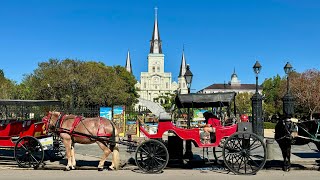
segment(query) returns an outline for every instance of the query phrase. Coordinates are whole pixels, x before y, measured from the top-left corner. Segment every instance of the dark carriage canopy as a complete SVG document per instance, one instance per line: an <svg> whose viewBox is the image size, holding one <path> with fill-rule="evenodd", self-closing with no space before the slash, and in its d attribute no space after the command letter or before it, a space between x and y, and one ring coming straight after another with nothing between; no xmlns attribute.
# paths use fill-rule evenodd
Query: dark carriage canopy
<svg viewBox="0 0 320 180"><path fill-rule="evenodd" d="M55 100L12 100L4 99L0 99L0 105L10 105L27 106L55 106L53 105L62 106L61 101Z"/></svg>
<svg viewBox="0 0 320 180"><path fill-rule="evenodd" d="M18 100L4 99L0 99L0 120L19 120L30 119L41 120L41 119L45 114L48 110L60 108L62 106L62 102L61 101L53 100Z"/></svg>
<svg viewBox="0 0 320 180"><path fill-rule="evenodd" d="M232 102L235 98L236 94L235 92L218 92L220 93L200 94L193 94L195 93L189 94L178 94L175 99L175 103L178 108L198 108L213 107L230 106Z"/></svg>

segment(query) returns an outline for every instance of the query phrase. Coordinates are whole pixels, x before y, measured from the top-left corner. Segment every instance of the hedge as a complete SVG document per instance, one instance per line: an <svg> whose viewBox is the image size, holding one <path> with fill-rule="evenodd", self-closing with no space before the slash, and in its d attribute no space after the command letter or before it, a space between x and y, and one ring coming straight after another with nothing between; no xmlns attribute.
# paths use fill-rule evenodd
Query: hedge
<svg viewBox="0 0 320 180"><path fill-rule="evenodd" d="M275 129L276 123L268 122L264 122L264 129Z"/></svg>

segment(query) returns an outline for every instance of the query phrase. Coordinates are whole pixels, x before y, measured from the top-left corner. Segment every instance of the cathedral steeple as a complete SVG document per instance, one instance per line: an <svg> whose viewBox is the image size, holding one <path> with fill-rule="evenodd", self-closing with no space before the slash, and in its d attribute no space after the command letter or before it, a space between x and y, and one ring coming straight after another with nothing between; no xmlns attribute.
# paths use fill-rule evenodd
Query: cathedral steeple
<svg viewBox="0 0 320 180"><path fill-rule="evenodd" d="M150 53L158 54L162 54L162 47L160 37L159 30L158 26L157 13L158 8L156 6L155 11L155 19L154 24L153 33L152 37L150 41Z"/></svg>
<svg viewBox="0 0 320 180"><path fill-rule="evenodd" d="M186 71L186 62L184 52L184 46L183 49L182 56L180 68L180 72L178 77L183 77Z"/></svg>
<svg viewBox="0 0 320 180"><path fill-rule="evenodd" d="M128 72L132 74L132 67L131 62L129 49L127 53L126 63L125 67Z"/></svg>

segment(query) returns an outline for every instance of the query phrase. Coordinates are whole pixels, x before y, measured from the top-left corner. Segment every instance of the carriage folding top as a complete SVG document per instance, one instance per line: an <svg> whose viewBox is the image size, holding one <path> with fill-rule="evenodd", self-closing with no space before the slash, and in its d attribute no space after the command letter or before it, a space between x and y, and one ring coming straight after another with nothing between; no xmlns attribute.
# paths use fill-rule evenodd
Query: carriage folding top
<svg viewBox="0 0 320 180"><path fill-rule="evenodd" d="M48 105L46 106L55 105L60 105L61 107L61 101L55 100L16 100L4 99L0 99L0 105L18 105L23 106L23 105L27 106L25 105L32 106L41 106Z"/></svg>
<svg viewBox="0 0 320 180"><path fill-rule="evenodd" d="M235 98L236 94L235 92L218 92L220 93L200 94L181 94L177 95L175 99L175 103L178 108L198 108L209 107L213 107L230 106L232 102Z"/></svg>

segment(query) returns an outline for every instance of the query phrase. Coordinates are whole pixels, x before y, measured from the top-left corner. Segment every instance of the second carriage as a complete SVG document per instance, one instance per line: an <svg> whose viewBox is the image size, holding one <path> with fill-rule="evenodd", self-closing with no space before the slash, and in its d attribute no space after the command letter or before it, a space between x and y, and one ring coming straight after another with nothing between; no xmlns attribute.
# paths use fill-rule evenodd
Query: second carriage
<svg viewBox="0 0 320 180"><path fill-rule="evenodd" d="M202 130L201 128L194 128L186 129L175 126L170 117L162 117L160 115L157 132L154 134L150 134L143 126L139 126L141 132L143 132L148 139L140 144L136 149L135 159L138 167L143 171L149 173L156 173L161 171L168 165L170 154L167 147L162 139L164 134L167 132L171 132L179 139L193 142L194 146L200 148L211 148L222 147L222 157L225 165L228 169L236 174L244 175L256 173L263 168L266 162L266 146L262 138L252 132L252 127L250 122L243 122L226 125L220 125L215 127L215 138L213 138L209 141L203 141L203 137L201 136ZM234 101L236 93L232 92L226 93L202 94L185 94L177 95L175 104L179 108L199 108L223 106L229 106Z"/></svg>

